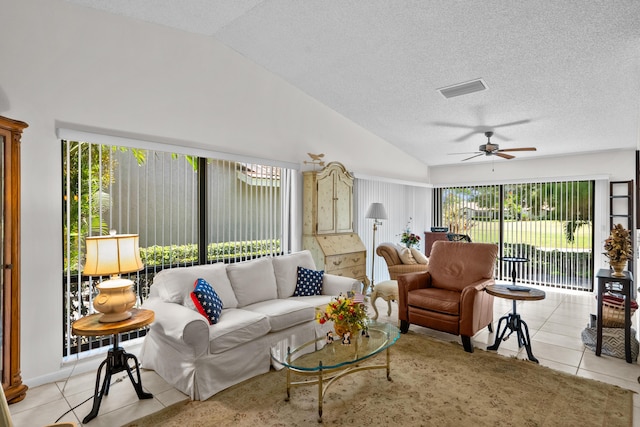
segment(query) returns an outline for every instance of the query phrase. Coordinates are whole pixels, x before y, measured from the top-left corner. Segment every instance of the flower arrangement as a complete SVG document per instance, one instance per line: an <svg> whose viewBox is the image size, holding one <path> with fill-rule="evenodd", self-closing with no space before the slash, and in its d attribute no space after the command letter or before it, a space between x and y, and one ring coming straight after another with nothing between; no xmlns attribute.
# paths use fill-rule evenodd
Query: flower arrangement
<svg viewBox="0 0 640 427"><path fill-rule="evenodd" d="M605 251L605 256L607 256L611 262L621 262L627 260L633 256L633 252L630 235L629 231L623 228L622 224L616 224L612 230L609 237L605 241L604 247Z"/></svg>
<svg viewBox="0 0 640 427"><path fill-rule="evenodd" d="M365 305L360 302L354 301L353 295L341 295L328 304L323 312L321 309L316 309L316 321L321 324L324 324L328 321L333 321L334 323L342 323L347 324L358 330L366 329L367 315Z"/></svg>
<svg viewBox="0 0 640 427"><path fill-rule="evenodd" d="M410 223L411 225L412 218L410 218L406 226L404 231L401 235L400 241L408 248L419 245L420 241L420 236L411 232Z"/></svg>

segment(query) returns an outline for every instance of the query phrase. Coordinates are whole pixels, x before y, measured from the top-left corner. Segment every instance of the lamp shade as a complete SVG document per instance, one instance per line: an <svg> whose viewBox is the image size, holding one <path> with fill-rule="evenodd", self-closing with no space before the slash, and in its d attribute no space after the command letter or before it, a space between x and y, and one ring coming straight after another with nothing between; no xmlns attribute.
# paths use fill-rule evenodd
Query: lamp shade
<svg viewBox="0 0 640 427"><path fill-rule="evenodd" d="M367 218L379 220L380 219L384 219L384 220L388 219L388 217L385 209L382 203L372 203L369 208L367 212L365 217Z"/></svg>
<svg viewBox="0 0 640 427"><path fill-rule="evenodd" d="M118 275L122 273L128 273L141 270L143 267L139 252L139 236L136 234L129 234L119 235L114 234L107 236L86 237L86 260L83 274L87 276Z"/></svg>

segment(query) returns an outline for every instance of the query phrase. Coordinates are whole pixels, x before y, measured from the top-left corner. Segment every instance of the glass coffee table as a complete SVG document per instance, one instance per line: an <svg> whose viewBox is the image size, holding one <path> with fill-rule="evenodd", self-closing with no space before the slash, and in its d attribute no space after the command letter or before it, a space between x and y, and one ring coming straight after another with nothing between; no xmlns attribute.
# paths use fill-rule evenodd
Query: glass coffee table
<svg viewBox="0 0 640 427"><path fill-rule="evenodd" d="M304 385L318 385L318 422L322 422L323 398L328 388L337 380L346 375L360 371L375 369L386 369L387 380L391 381L390 372L390 356L389 349L398 339L401 331L395 326L386 323L370 322L368 326L368 336L359 334L351 340L351 344L347 345L342 344L340 339L326 344L326 337L321 337L315 340L307 342L296 348L283 347L280 342L271 347L271 358L286 368L287 388L286 402L290 399L292 387ZM386 352L386 362L381 364L370 364L364 361L384 351ZM292 375L304 377L314 377L292 381Z"/></svg>

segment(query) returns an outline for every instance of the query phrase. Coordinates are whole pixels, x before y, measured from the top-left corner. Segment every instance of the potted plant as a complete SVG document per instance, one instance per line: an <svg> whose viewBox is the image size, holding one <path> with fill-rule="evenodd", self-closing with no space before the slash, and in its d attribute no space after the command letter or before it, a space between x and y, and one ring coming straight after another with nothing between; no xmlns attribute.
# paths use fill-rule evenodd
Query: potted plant
<svg viewBox="0 0 640 427"><path fill-rule="evenodd" d="M630 232L623 227L622 224L616 224L612 230L609 237L605 241L604 247L605 251L605 256L609 257L609 262L614 272L611 276L620 277L625 277L623 272L628 259L632 258L633 254L633 249L630 236Z"/></svg>
<svg viewBox="0 0 640 427"><path fill-rule="evenodd" d="M412 218L410 218L406 226L404 231L401 235L400 241L408 248L419 245L420 241L420 236L411 232L411 224Z"/></svg>
<svg viewBox="0 0 640 427"><path fill-rule="evenodd" d="M341 295L328 304L324 311L317 309L316 314L317 323L324 324L329 321L334 321L334 329L337 335L342 338L347 331L354 337L356 332L366 328L368 318L365 305L361 302L356 302L352 295Z"/></svg>

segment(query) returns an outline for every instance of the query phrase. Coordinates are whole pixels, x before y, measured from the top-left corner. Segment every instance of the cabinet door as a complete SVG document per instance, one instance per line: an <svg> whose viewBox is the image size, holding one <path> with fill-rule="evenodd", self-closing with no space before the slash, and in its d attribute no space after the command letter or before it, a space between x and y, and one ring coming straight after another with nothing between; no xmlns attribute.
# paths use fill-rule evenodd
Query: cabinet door
<svg viewBox="0 0 640 427"><path fill-rule="evenodd" d="M338 233L353 232L353 180L342 174L336 174L335 179L335 225L336 223L335 232Z"/></svg>
<svg viewBox="0 0 640 427"><path fill-rule="evenodd" d="M334 189L335 171L321 177L319 175L317 182L317 234L326 234L335 233L336 228L335 217Z"/></svg>

